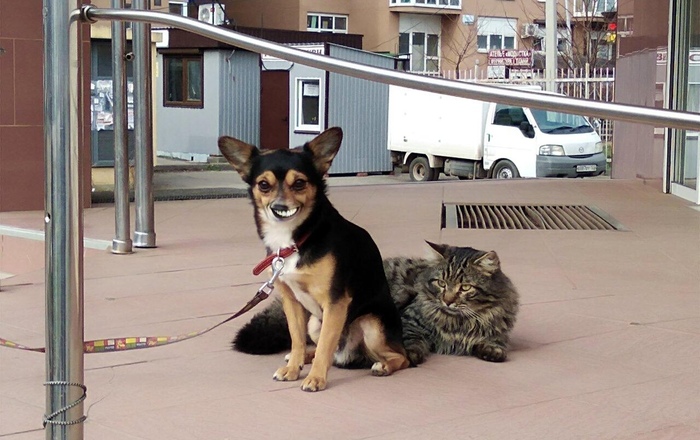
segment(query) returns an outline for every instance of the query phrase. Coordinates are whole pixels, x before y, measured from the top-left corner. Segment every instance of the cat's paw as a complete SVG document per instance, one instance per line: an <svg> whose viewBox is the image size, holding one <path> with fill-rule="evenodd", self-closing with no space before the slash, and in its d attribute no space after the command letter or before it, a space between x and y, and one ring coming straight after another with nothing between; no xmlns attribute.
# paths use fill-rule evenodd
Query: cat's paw
<svg viewBox="0 0 700 440"><path fill-rule="evenodd" d="M423 363L424 362L426 357L424 353L421 351L416 350L412 350L407 348L406 352L408 359L409 359L412 366L416 366Z"/></svg>
<svg viewBox="0 0 700 440"><path fill-rule="evenodd" d="M483 346L475 347L474 352L475 356L486 361L493 362L504 362L507 357L507 353L504 348L492 345L485 345Z"/></svg>

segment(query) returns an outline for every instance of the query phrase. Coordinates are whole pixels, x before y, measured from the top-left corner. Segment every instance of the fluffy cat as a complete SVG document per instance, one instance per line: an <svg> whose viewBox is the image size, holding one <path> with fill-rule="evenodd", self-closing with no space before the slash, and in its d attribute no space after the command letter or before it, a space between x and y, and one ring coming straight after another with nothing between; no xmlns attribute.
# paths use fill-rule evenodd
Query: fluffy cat
<svg viewBox="0 0 700 440"><path fill-rule="evenodd" d="M486 252L467 247L459 247L427 242L437 254L435 259L391 258L384 260L384 267L392 297L401 314L404 344L411 363L417 365L425 361L430 353L457 355L472 355L491 362L501 362L506 360L510 333L515 323L519 305L519 295L509 278L502 272L497 254L493 251ZM279 300L275 300L272 304L252 318L236 335L233 342L234 350L252 354L270 354L289 349L291 344L285 317ZM363 365L339 365L344 367L363 366L370 362L369 358Z"/></svg>
<svg viewBox="0 0 700 440"><path fill-rule="evenodd" d="M390 258L383 261L392 296L401 313L404 343L410 359L415 364L421 364L430 353L457 355L472 355L491 362L501 362L506 360L510 333L515 323L519 305L519 295L509 278L502 272L497 254L493 251L486 252L467 247L458 247L428 243L438 254L437 259Z"/></svg>

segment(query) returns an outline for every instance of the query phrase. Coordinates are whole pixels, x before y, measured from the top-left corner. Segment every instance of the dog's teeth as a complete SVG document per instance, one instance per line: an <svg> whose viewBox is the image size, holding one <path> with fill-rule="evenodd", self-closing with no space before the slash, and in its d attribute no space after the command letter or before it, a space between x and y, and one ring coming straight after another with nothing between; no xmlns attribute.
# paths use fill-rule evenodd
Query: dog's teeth
<svg viewBox="0 0 700 440"><path fill-rule="evenodd" d="M275 212L278 216L287 218L292 216L298 211L298 207L297 209L289 210L276 210Z"/></svg>

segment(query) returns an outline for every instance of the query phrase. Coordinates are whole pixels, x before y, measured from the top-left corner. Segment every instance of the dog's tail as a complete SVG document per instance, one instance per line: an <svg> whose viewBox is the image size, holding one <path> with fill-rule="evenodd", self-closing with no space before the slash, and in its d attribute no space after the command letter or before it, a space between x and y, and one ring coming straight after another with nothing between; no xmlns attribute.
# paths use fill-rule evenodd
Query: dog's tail
<svg viewBox="0 0 700 440"><path fill-rule="evenodd" d="M234 338L232 342L233 349L244 353L253 354L274 354L291 348L291 340L288 329L286 317L284 313L280 298L275 298L275 300L265 309L257 314L246 324L241 328Z"/></svg>

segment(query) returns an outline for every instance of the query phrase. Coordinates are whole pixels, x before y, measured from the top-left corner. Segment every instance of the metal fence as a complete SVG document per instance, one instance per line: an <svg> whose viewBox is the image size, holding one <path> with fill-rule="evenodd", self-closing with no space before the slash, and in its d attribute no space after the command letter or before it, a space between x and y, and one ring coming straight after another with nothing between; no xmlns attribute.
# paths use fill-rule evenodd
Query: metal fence
<svg viewBox="0 0 700 440"><path fill-rule="evenodd" d="M578 68L576 69L558 69L555 81L555 90L559 93L574 98L614 103L615 91L615 68ZM487 70L448 70L440 72L429 72L425 75L452 80L487 84L515 84L540 86L544 91L546 88L545 71L537 69L517 70L512 70L508 78L489 78ZM614 125L612 120L590 117L591 121L602 140L611 146L612 142Z"/></svg>

